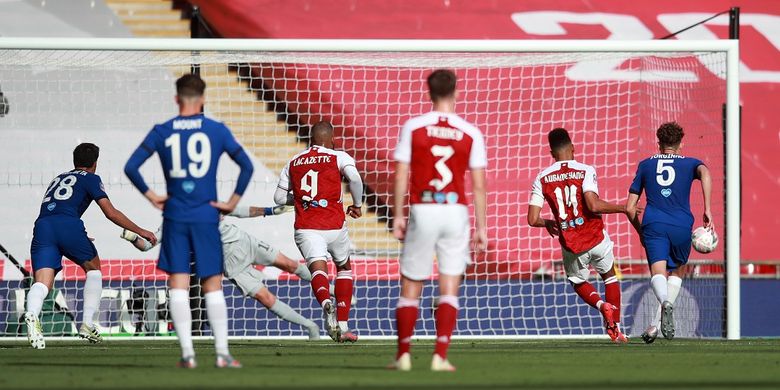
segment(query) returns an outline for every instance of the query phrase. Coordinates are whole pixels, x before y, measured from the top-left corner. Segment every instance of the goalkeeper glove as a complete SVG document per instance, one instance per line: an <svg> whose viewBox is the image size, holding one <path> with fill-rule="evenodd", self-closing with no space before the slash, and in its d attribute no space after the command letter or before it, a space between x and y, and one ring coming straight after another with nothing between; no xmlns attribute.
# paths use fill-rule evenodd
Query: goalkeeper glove
<svg viewBox="0 0 780 390"><path fill-rule="evenodd" d="M136 239L140 239L141 243L143 244L143 248L138 248L144 252L149 250L153 247L150 242L140 237L135 233L124 228L120 237L126 240L135 245Z"/></svg>

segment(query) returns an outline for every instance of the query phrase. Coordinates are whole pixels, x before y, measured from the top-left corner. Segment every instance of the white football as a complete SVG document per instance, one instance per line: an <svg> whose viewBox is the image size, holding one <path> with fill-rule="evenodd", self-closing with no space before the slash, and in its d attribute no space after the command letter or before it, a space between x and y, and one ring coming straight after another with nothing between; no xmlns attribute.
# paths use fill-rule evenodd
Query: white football
<svg viewBox="0 0 780 390"><path fill-rule="evenodd" d="M697 252L702 253L709 253L713 251L717 248L718 240L718 236L716 232L712 228L698 227L693 231L692 236L692 246Z"/></svg>

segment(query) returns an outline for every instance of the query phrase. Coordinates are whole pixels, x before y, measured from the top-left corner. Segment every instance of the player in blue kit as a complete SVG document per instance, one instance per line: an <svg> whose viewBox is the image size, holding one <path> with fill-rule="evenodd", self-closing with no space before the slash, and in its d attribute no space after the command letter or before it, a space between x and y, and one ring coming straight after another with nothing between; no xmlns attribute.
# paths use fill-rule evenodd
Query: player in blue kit
<svg viewBox="0 0 780 390"><path fill-rule="evenodd" d="M178 116L153 128L127 162L125 172L133 184L156 207L163 210L163 235L158 268L169 274L169 309L182 350L182 357L178 365L184 368L196 368L191 332L192 319L189 303L190 258L194 256L195 272L201 281L210 327L214 336L217 355L216 367L238 368L242 365L229 354L228 345L227 309L222 289L223 267L223 253L219 227L220 213L230 213L235 208L248 185L253 171L251 160L226 126L203 115L205 83L196 75L184 75L176 81ZM217 202L216 174L219 158L225 152L241 167L235 190L228 202ZM139 171L140 166L156 151L160 159L166 182L167 196L158 195L146 185Z"/></svg>
<svg viewBox="0 0 780 390"><path fill-rule="evenodd" d="M27 309L24 318L27 328L28 340L34 349L45 349L45 343L41 325L38 318L45 298L51 288L56 275L62 268L61 260L63 256L77 264L85 271L86 277L83 293L83 322L79 330L79 336L94 344L102 341L102 337L93 322L93 318L99 306L102 290L102 276L99 257L95 247L87 235L81 216L93 201L97 203L106 217L114 223L143 237L156 240L153 233L139 227L113 206L104 190L100 177L95 174L100 149L92 143L82 143L73 150L74 169L59 175L52 180L45 193L38 218L35 222L31 247L31 257L35 283L31 286L27 299Z"/></svg>
<svg viewBox="0 0 780 390"><path fill-rule="evenodd" d="M670 340L674 337L675 327L673 316L674 302L680 290L691 248L691 235L694 219L690 205L690 194L693 181L697 179L701 182L704 204L703 222L705 227L711 228L713 224L710 203L712 183L709 171L701 160L680 155L681 145L684 134L683 128L675 122L661 124L656 133L660 153L640 162L637 172L629 191L626 207L629 218L642 239L652 276L651 287L661 305L660 328L665 338ZM647 343L653 342L658 335L658 326L652 323L641 337ZM640 224L637 207L641 192L645 192L647 204Z"/></svg>

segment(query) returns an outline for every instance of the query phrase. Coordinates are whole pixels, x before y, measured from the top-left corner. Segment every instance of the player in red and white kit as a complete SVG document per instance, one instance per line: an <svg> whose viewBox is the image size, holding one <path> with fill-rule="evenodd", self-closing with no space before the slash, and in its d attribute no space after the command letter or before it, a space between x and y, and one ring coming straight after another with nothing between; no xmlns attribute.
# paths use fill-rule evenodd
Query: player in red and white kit
<svg viewBox="0 0 780 390"><path fill-rule="evenodd" d="M353 277L350 262L350 245L342 200L342 177L348 181L353 204L348 206L346 214L353 218L359 218L362 214L363 183L353 158L343 151L334 150L333 127L328 121L321 121L313 126L310 133L310 147L292 158L282 171L274 199L278 205L290 204L295 206L295 242L307 262L312 275L311 284L315 297L323 308L327 333L336 342L356 342L358 337L349 329L348 323L353 287ZM335 284L335 306L331 299L326 259L332 259L336 265L337 273Z"/></svg>
<svg viewBox="0 0 780 390"><path fill-rule="evenodd" d="M470 263L470 226L468 204L465 194L465 172L470 169L475 208L476 231L473 240L476 251L483 251L487 248L485 170L487 162L483 137L480 131L454 113L456 98L456 76L451 70L435 70L427 80L434 111L407 121L402 129L394 157L396 161L393 234L404 243L400 260L401 292L396 311L398 338L398 350L395 361L389 368L405 371L411 370L410 344L418 314L419 300L424 281L431 277L435 252L438 262L440 298L436 314L437 341L431 365L432 371L455 371L447 359L447 351L457 318L459 288L463 274ZM403 211L408 187L410 208L408 225Z"/></svg>
<svg viewBox="0 0 780 390"><path fill-rule="evenodd" d="M614 342L623 343L628 341L619 328L621 299L620 286L614 270L613 244L604 229L603 221L600 214L619 213L626 213L626 206L609 203L599 198L595 171L593 167L576 161L574 157L574 147L567 131L562 128L557 128L548 133L548 140L555 163L540 173L534 181L528 211L528 225L535 227L545 227L551 236L558 236L562 249L564 266L567 277L576 292L585 302L599 310L603 316L607 333ZM602 300L595 288L587 280L590 274L589 264L599 273L605 284L606 302ZM540 213L545 201L549 204L555 220L542 219Z"/></svg>

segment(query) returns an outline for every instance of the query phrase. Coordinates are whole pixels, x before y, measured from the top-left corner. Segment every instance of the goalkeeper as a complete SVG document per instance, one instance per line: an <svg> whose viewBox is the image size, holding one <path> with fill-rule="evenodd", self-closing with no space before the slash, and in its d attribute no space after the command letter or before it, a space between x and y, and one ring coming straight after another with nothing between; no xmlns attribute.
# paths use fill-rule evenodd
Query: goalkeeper
<svg viewBox="0 0 780 390"><path fill-rule="evenodd" d="M311 274L306 266L287 257L274 247L250 235L235 225L222 220L219 225L224 257L224 275L248 297L252 297L281 319L300 325L306 329L310 340L320 340L320 329L314 322L304 317L272 294L264 283L265 275L253 265L273 266L289 273L293 273L305 281L311 281ZM276 215L292 210L291 206L265 207L239 207L228 215L241 218ZM147 251L156 246L132 232L124 230L121 237L130 242L141 251ZM158 244L163 240L161 227L155 233Z"/></svg>

